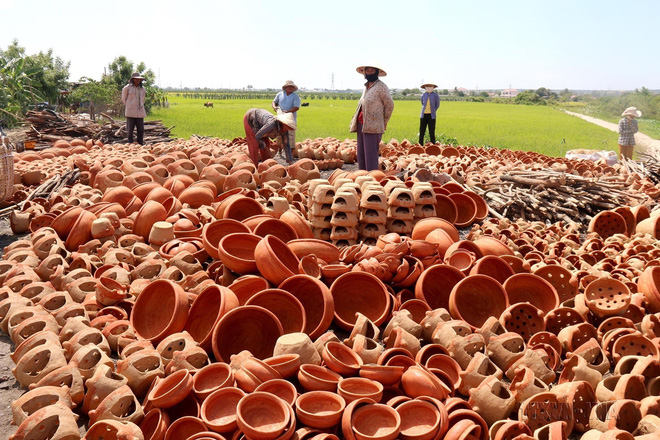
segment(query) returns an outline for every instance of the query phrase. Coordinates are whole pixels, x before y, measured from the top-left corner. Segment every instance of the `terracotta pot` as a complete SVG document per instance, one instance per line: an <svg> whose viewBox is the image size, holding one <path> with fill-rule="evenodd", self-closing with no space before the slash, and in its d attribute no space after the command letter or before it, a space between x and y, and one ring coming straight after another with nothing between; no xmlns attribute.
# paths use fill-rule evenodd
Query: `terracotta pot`
<svg viewBox="0 0 660 440"><path fill-rule="evenodd" d="M338 394L348 403L361 398L368 398L376 402L381 401L384 389L382 384L376 381L362 377L354 377L340 380L338 384Z"/></svg>
<svg viewBox="0 0 660 440"><path fill-rule="evenodd" d="M320 259L329 264L336 263L340 261L340 252L338 248L331 243L322 240L314 239L302 239L293 240L287 243L287 245L299 259L310 254L314 254Z"/></svg>
<svg viewBox="0 0 660 440"><path fill-rule="evenodd" d="M464 320L470 324L473 329L479 328L486 320L489 316L499 316L508 307L509 303L505 290L496 280L484 275L470 275L456 284L451 291L449 302L449 309L453 317Z"/></svg>
<svg viewBox="0 0 660 440"><path fill-rule="evenodd" d="M390 386L398 384L404 371L404 367L402 366L368 364L370 365L363 365L360 369L359 376L376 381L386 386Z"/></svg>
<svg viewBox="0 0 660 440"><path fill-rule="evenodd" d="M188 370L179 370L164 378L156 378L152 386L147 395L145 402L145 409L158 408L169 408L176 405L186 398L192 389L193 383L193 379Z"/></svg>
<svg viewBox="0 0 660 440"><path fill-rule="evenodd" d="M229 433L238 429L237 418L237 407L240 401L246 395L241 389L232 387L225 387L217 390L212 393L204 400L201 410L201 417L209 428L221 433Z"/></svg>
<svg viewBox="0 0 660 440"><path fill-rule="evenodd" d="M191 416L185 416L173 421L169 426L165 434L164 440L187 439L192 438L198 434L205 432L208 428L202 419Z"/></svg>
<svg viewBox="0 0 660 440"><path fill-rule="evenodd" d="M272 440L278 438L288 426L291 419L291 411L289 406L284 401L277 397L267 393L261 392L255 392L244 397L240 400L237 406L236 411L238 427L250 438L257 440Z"/></svg>
<svg viewBox="0 0 660 440"><path fill-rule="evenodd" d="M648 266L638 278L637 285L638 292L643 293L647 303L647 309L654 314L660 312L660 266Z"/></svg>
<svg viewBox="0 0 660 440"><path fill-rule="evenodd" d="M363 314L377 325L381 325L390 314L391 298L385 286L380 279L370 273L362 272L350 272L340 276L334 281L330 289L335 305L335 323L347 331L352 329L357 319L356 312Z"/></svg>
<svg viewBox="0 0 660 440"><path fill-rule="evenodd" d="M97 218L96 215L86 211L82 211L73 224L67 237L65 244L67 250L72 251L77 251L79 247L93 239L91 232L91 226L93 222Z"/></svg>
<svg viewBox="0 0 660 440"><path fill-rule="evenodd" d="M285 243L299 238L294 228L281 219L271 218L272 219L267 219L259 223L253 230L254 234L264 237L269 234L275 236Z"/></svg>
<svg viewBox="0 0 660 440"><path fill-rule="evenodd" d="M212 333L214 327L224 314L238 306L238 299L232 291L224 287L215 285L211 285L203 290L196 298L191 307L186 324L184 328L200 346L207 351L211 351Z"/></svg>
<svg viewBox="0 0 660 440"><path fill-rule="evenodd" d="M471 275L476 274L480 274L489 276L497 280L502 285L510 277L514 275L514 272L510 265L505 261L497 256L493 255L486 255L475 262L477 263L471 268L470 273Z"/></svg>
<svg viewBox="0 0 660 440"><path fill-rule="evenodd" d="M228 198L221 202L215 213L215 218L230 218L238 221L242 221L252 216L256 215L263 214L263 207L259 202L249 197L241 195L236 195Z"/></svg>
<svg viewBox="0 0 660 440"><path fill-rule="evenodd" d="M341 419L346 403L342 397L332 392L324 391L312 391L300 395L296 402L296 414L300 422L312 428L325 429L330 428L338 424Z"/></svg>
<svg viewBox="0 0 660 440"><path fill-rule="evenodd" d="M567 269L558 265L546 265L534 271L534 274L541 277L553 285L558 294L561 303L562 302L574 298L578 291L577 288L577 280L573 278L571 272Z"/></svg>
<svg viewBox="0 0 660 440"><path fill-rule="evenodd" d="M255 261L260 273L268 280L275 285L279 285L288 278L299 273L299 265L300 261L293 251L280 239L272 235L266 235L256 246L254 250Z"/></svg>
<svg viewBox="0 0 660 440"><path fill-rule="evenodd" d="M329 289L322 282L307 275L294 275L280 284L279 288L290 293L300 301L304 308L306 325L303 331L309 334L313 340L325 332L329 327L332 321L334 313L334 301Z"/></svg>
<svg viewBox="0 0 660 440"><path fill-rule="evenodd" d="M296 375L301 365L301 356L298 354L292 353L290 354L283 354L264 359L264 362L280 374L283 378L287 379Z"/></svg>
<svg viewBox="0 0 660 440"><path fill-rule="evenodd" d="M233 233L223 237L220 241L218 247L218 254L220 259L226 267L235 272L241 274L252 273L257 272L257 265L255 259L256 246L261 242L262 238L254 234L244 233Z"/></svg>
<svg viewBox="0 0 660 440"><path fill-rule="evenodd" d="M597 317L602 318L623 314L630 304L631 297L631 293L628 287L621 281L611 278L603 277L590 282L585 289L585 301L587 306Z"/></svg>
<svg viewBox="0 0 660 440"><path fill-rule="evenodd" d="M338 342L328 342L324 347L322 353L322 357L327 367L341 375L346 376L356 375L358 372L362 364L362 360L350 347Z"/></svg>
<svg viewBox="0 0 660 440"><path fill-rule="evenodd" d="M253 295L245 304L263 307L273 313L278 319L281 324L285 334L291 333L302 332L306 325L305 311L301 302L294 296L288 292L280 289L267 289Z"/></svg>
<svg viewBox="0 0 660 440"><path fill-rule="evenodd" d="M280 216L280 220L284 221L292 227L296 233L297 237L300 239L312 239L313 235L312 230L307 220L295 210L289 209Z"/></svg>
<svg viewBox="0 0 660 440"><path fill-rule="evenodd" d="M626 222L623 216L613 211L602 211L592 218L589 224L588 232L595 232L600 235L604 239L616 234L626 234L627 230Z"/></svg>
<svg viewBox="0 0 660 440"><path fill-rule="evenodd" d="M248 227L238 221L231 219L220 219L207 224L203 228L202 236L204 247L211 258L216 259L220 259L218 251L218 247L221 239L227 235L234 233L249 233L250 231Z"/></svg>
<svg viewBox="0 0 660 440"><path fill-rule="evenodd" d="M11 440L18 440L30 438L45 438L58 439L75 438L79 437L77 422L77 416L66 406L59 404L47 406L37 410L28 416L19 426L14 434L8 438Z"/></svg>
<svg viewBox="0 0 660 440"><path fill-rule="evenodd" d="M137 423L143 418L144 414L143 410L136 397L128 386L124 385L108 394L101 402L96 409L89 411L90 424L94 424L98 420L116 420Z"/></svg>
<svg viewBox="0 0 660 440"><path fill-rule="evenodd" d="M147 241L153 225L157 222L166 220L167 216L167 212L163 206L159 203L154 201L148 201L142 206L138 212L132 229L133 233L141 237Z"/></svg>
<svg viewBox="0 0 660 440"><path fill-rule="evenodd" d="M183 190L177 198L181 201L181 203L189 205L192 208L198 208L204 205L208 205L209 206L213 203L215 196L214 192L207 188L199 186L192 186Z"/></svg>
<svg viewBox="0 0 660 440"><path fill-rule="evenodd" d="M401 381L402 387L406 395L412 398L423 396L429 396L440 400L444 400L450 395L452 390L447 387L442 381L426 368L420 365L413 365L404 371Z"/></svg>
<svg viewBox="0 0 660 440"><path fill-rule="evenodd" d="M188 296L182 288L169 280L156 280L146 287L135 302L130 319L133 327L140 337L157 343L167 336L181 331L185 326L188 315Z"/></svg>
<svg viewBox="0 0 660 440"><path fill-rule="evenodd" d="M300 368L297 376L300 384L308 391L327 391L335 393L337 389L338 382L342 379L341 375L325 367L311 364L303 364Z"/></svg>
<svg viewBox="0 0 660 440"><path fill-rule="evenodd" d="M147 413L138 426L146 439L160 440L164 439L166 432L170 425L170 418L164 410L157 408L155 408Z"/></svg>
<svg viewBox="0 0 660 440"><path fill-rule="evenodd" d="M297 400L298 394L295 386L290 382L284 379L276 378L265 381L256 388L254 392L265 392L276 396L285 401L289 405L293 407Z"/></svg>
<svg viewBox="0 0 660 440"><path fill-rule="evenodd" d="M142 430L135 423L113 420L101 420L90 426L86 433L85 438L87 440L102 440L111 436L116 439L129 438L143 438Z"/></svg>
<svg viewBox="0 0 660 440"><path fill-rule="evenodd" d="M356 440L372 440L375 438L382 440L394 440L398 436L401 425L401 418L398 412L392 408L388 406L380 404L367 404L358 407L353 413L351 421L351 426Z"/></svg>
<svg viewBox="0 0 660 440"><path fill-rule="evenodd" d="M465 276L460 270L448 265L435 265L426 269L420 276L415 286L415 294L416 298L423 300L433 309L444 308L449 310L449 300L451 292L455 285L459 283Z"/></svg>
<svg viewBox="0 0 660 440"><path fill-rule="evenodd" d="M283 328L276 316L272 312L257 306L240 306L226 313L214 327L212 341L214 355L219 362L229 360L230 356L247 349L257 358L262 359L272 356L274 347L279 337L283 334ZM225 337L226 333L234 335L231 339Z"/></svg>
<svg viewBox="0 0 660 440"><path fill-rule="evenodd" d="M507 279L504 285L510 304L525 302L529 302L536 307L545 313L547 313L559 306L559 298L557 293L553 286L542 278L533 274L515 274Z"/></svg>
<svg viewBox="0 0 660 440"><path fill-rule="evenodd" d="M255 294L270 287L267 280L259 276L253 275L245 275L238 278L229 285L229 289L235 293L239 301L239 305L243 305Z"/></svg>
<svg viewBox="0 0 660 440"><path fill-rule="evenodd" d="M459 241L460 237L458 231L451 221L444 220L443 218L428 218L420 220L416 223L411 236L413 240L427 240L428 235L435 230L440 229L447 233L451 238L453 242Z"/></svg>

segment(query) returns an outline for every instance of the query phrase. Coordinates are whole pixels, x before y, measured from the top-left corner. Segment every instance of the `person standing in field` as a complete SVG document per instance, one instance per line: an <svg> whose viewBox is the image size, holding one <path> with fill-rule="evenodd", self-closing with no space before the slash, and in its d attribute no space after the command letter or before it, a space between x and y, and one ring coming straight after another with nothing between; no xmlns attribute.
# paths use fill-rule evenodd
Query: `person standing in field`
<svg viewBox="0 0 660 440"><path fill-rule="evenodd" d="M372 64L358 67L357 72L364 75L367 82L350 125L350 132L357 132L357 152L359 169L369 171L378 169L379 151L379 144L393 111L394 105L387 86L378 78L387 74L377 62Z"/></svg>
<svg viewBox="0 0 660 440"><path fill-rule="evenodd" d="M300 97L295 93L298 89L298 86L291 80L287 80L282 87L282 91L277 94L272 103L272 107L278 114L283 113L288 113L292 114L297 125L297 111L299 110L301 103ZM287 163L292 163L293 159L292 154L292 150L295 146L295 136L296 130L290 130L288 133L288 141L284 144Z"/></svg>
<svg viewBox="0 0 660 440"><path fill-rule="evenodd" d="M244 118L244 125L250 158L257 166L261 157L262 162L270 157L271 144L269 138L281 137L283 144L286 140L283 138L288 136L288 132L296 129L296 123L294 117L291 113L282 113L275 116L268 111L263 109L252 108L245 113Z"/></svg>
<svg viewBox="0 0 660 440"><path fill-rule="evenodd" d="M431 83L426 83L421 85L421 88L426 91L421 95L422 110L421 108L419 135L419 144L423 146L424 144L424 139L427 126L429 131L430 142L435 144L436 140L435 136L436 118L436 112L439 107L440 103L439 95L434 90L438 85Z"/></svg>
<svg viewBox="0 0 660 440"><path fill-rule="evenodd" d="M137 127L137 141L140 145L144 145L144 119L146 116L145 104L146 94L146 90L142 84L144 79L138 72L132 74L130 81L122 90L122 101L125 107L126 124L126 128L128 135L128 142L133 144L133 131Z"/></svg>
<svg viewBox="0 0 660 440"><path fill-rule="evenodd" d="M638 123L635 118L641 117L642 113L635 107L629 107L621 114L622 118L619 122L619 140L618 140L620 152L620 160L624 157L627 159L632 159L635 143L634 134L638 132Z"/></svg>

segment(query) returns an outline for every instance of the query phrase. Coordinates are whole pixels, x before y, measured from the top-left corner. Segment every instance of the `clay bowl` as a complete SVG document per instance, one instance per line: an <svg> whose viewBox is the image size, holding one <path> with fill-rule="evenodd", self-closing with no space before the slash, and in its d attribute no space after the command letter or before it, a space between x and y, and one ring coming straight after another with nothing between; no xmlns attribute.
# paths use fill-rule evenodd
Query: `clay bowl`
<svg viewBox="0 0 660 440"><path fill-rule="evenodd" d="M212 340L213 353L218 361L229 361L231 355L247 350L260 360L272 356L277 339L284 334L281 323L273 313L261 307L255 306L241 306L230 311L223 316L214 328Z"/></svg>
<svg viewBox="0 0 660 440"><path fill-rule="evenodd" d="M148 412L139 424L140 429L146 438L163 438L170 424L170 418L165 411L157 408L155 408Z"/></svg>
<svg viewBox="0 0 660 440"><path fill-rule="evenodd" d="M241 274L253 273L257 272L257 265L255 259L255 251L262 238L254 234L248 233L233 233L223 237L220 241L218 247L218 253L220 259L226 267L234 272Z"/></svg>
<svg viewBox="0 0 660 440"><path fill-rule="evenodd" d="M338 394L348 403L361 398L368 398L376 402L381 401L384 388L382 384L376 381L362 377L354 377L340 380L338 384Z"/></svg>
<svg viewBox="0 0 660 440"><path fill-rule="evenodd" d="M248 305L260 306L270 311L277 317L281 324L285 334L301 332L304 330L306 324L305 315L305 311L300 301L294 296L286 291L278 289L267 289L253 295L245 304Z"/></svg>
<svg viewBox="0 0 660 440"><path fill-rule="evenodd" d="M493 237L487 236L483 236L473 241L474 243L479 249L484 256L489 255L499 256L506 255L514 255L513 251L505 244L499 240Z"/></svg>
<svg viewBox="0 0 660 440"><path fill-rule="evenodd" d="M155 383L149 392L146 399L148 403L144 407L165 408L169 408L174 406L186 398L192 389L193 383L193 379L188 370L181 369L164 378L157 378Z"/></svg>
<svg viewBox="0 0 660 440"><path fill-rule="evenodd" d="M263 207L259 202L252 198L241 195L236 195L227 198L220 203L215 213L215 218L228 218L240 221L244 220L255 215L263 214Z"/></svg>
<svg viewBox="0 0 660 440"><path fill-rule="evenodd" d="M320 281L307 275L301 274L286 279L279 287L281 289L290 293L299 300L303 307L305 312L305 327L303 331L309 335L312 340L316 339L330 327L334 314L334 301L330 292L326 285Z"/></svg>
<svg viewBox="0 0 660 440"><path fill-rule="evenodd" d="M398 384L400 381L404 370L404 366L367 364L360 367L359 376L376 381L385 386L392 386Z"/></svg>
<svg viewBox="0 0 660 440"><path fill-rule="evenodd" d="M470 271L470 275L479 274L490 276L502 284L510 277L514 275L514 271L508 263L499 257L494 255L485 255L485 256L476 261L476 262Z"/></svg>
<svg viewBox="0 0 660 440"><path fill-rule="evenodd" d="M92 222L97 219L96 215L87 211L82 211L71 228L65 242L66 249L70 251L78 251L78 248L83 245L92 240L91 230Z"/></svg>
<svg viewBox="0 0 660 440"><path fill-rule="evenodd" d="M245 394L241 389L233 387L227 387L216 390L207 397L202 404L201 411L201 418L207 426L217 432L224 433L230 433L236 430L238 426L237 421L237 406Z"/></svg>
<svg viewBox="0 0 660 440"><path fill-rule="evenodd" d="M280 436L288 425L291 417L290 409L286 402L276 396L263 392L255 392L245 396L240 400L236 409L237 420L238 426L247 437L256 440L273 440Z"/></svg>
<svg viewBox="0 0 660 440"><path fill-rule="evenodd" d="M441 218L426 218L418 221L415 225L411 236L413 240L425 240L429 233L437 229L441 229L448 233L454 242L460 241L459 233L455 226L450 222Z"/></svg>
<svg viewBox="0 0 660 440"><path fill-rule="evenodd" d="M452 289L466 276L455 267L443 264L428 267L419 277L415 286L415 297L426 302L431 309L444 308L449 310L449 301Z"/></svg>
<svg viewBox="0 0 660 440"><path fill-rule="evenodd" d="M628 287L621 281L611 278L604 277L591 281L585 289L585 301L588 308L599 318L606 318L611 316L620 315L626 311L631 301L631 293Z"/></svg>
<svg viewBox="0 0 660 440"><path fill-rule="evenodd" d="M398 309L399 311L406 310L410 312L412 316L412 320L419 323L423 320L427 312L432 311L431 307L426 302L419 299L413 297L413 298L405 300L406 299L401 299L404 301ZM410 292L411 296L415 293Z"/></svg>
<svg viewBox="0 0 660 440"><path fill-rule="evenodd" d="M250 233L250 229L238 221L231 219L220 219L207 224L203 228L202 236L204 247L209 255L214 259L220 259L218 251L218 247L221 239L226 236L233 233Z"/></svg>
<svg viewBox="0 0 660 440"><path fill-rule="evenodd" d="M254 234L264 237L269 234L277 237L285 243L298 238L297 234L293 227L281 220L274 218L270 218L259 223L253 230Z"/></svg>
<svg viewBox="0 0 660 440"><path fill-rule="evenodd" d="M194 237L186 237L184 238L177 238L162 245L159 249L159 253L164 259L168 260L175 256L178 252L185 251L192 253L195 258L201 263L207 261L208 255L205 250L201 239Z"/></svg>
<svg viewBox="0 0 660 440"><path fill-rule="evenodd" d="M284 379L271 379L259 385L255 390L255 392L265 392L276 396L283 400L288 404L293 407L297 400L298 394L294 384Z"/></svg>
<svg viewBox="0 0 660 440"><path fill-rule="evenodd" d="M559 306L559 297L554 287L548 282L537 275L531 274L515 274L507 279L503 285L509 300L509 304L513 304L521 302L528 302L530 303L545 313L547 313Z"/></svg>
<svg viewBox="0 0 660 440"><path fill-rule="evenodd" d="M381 280L374 275L366 272L349 272L335 279L330 289L335 305L335 321L337 325L347 331L351 331L357 319L356 313L360 312L378 326L384 323L390 314L391 304L391 297L386 287Z"/></svg>
<svg viewBox="0 0 660 440"><path fill-rule="evenodd" d="M300 354L291 353L271 357L263 360L268 365L278 372L283 378L287 379L296 375L301 365Z"/></svg>
<svg viewBox="0 0 660 440"><path fill-rule="evenodd" d="M475 330L481 327L488 318L492 316L500 316L505 309L509 306L509 303L506 292L500 283L490 277L483 275L470 275L457 283L451 291L449 302L449 310L452 316L456 319L461 319L465 321Z"/></svg>
<svg viewBox="0 0 660 440"><path fill-rule="evenodd" d="M394 440L399 434L401 423L401 418L395 409L383 404L367 404L357 408L353 413L351 424L356 440Z"/></svg>
<svg viewBox="0 0 660 440"><path fill-rule="evenodd" d="M300 261L293 251L288 247L286 243L273 235L266 235L256 246L254 250L254 255L257 267L262 276L275 285L279 285L288 278L299 273L299 267Z"/></svg>
<svg viewBox="0 0 660 440"><path fill-rule="evenodd" d="M299 259L307 255L312 254L316 255L320 259L330 264L339 262L340 256L340 251L336 246L323 240L313 239L296 239L287 243L288 247L294 252Z"/></svg>
<svg viewBox="0 0 660 440"><path fill-rule="evenodd" d="M154 343L160 342L165 337L183 330L188 316L189 301L186 293L181 287L169 280L157 280L150 283L141 293L136 301L131 313L130 322L139 338L150 340Z"/></svg>
<svg viewBox="0 0 660 440"><path fill-rule="evenodd" d="M454 223L456 227L461 228L471 225L476 219L477 213L477 206L474 200L469 196L463 193L453 193L448 196L455 204L457 208L457 219Z"/></svg>
<svg viewBox="0 0 660 440"><path fill-rule="evenodd" d="M303 364L300 368L297 376L300 384L308 391L325 391L336 392L338 382L343 378L339 374L325 367L311 364Z"/></svg>
<svg viewBox="0 0 660 440"><path fill-rule="evenodd" d="M357 374L363 362L359 355L349 347L340 342L332 341L325 344L322 353L322 357L326 366L337 373L343 376L352 376Z"/></svg>
<svg viewBox="0 0 660 440"><path fill-rule="evenodd" d="M244 305L253 295L270 287L267 280L259 276L253 275L244 275L244 276L237 278L233 283L229 285L229 289L233 291L237 297L240 305Z"/></svg>
<svg viewBox="0 0 660 440"><path fill-rule="evenodd" d="M441 417L437 407L430 402L414 399L398 405L396 409L401 418L401 431L399 438L403 440L429 440L435 437L440 427Z"/></svg>
<svg viewBox="0 0 660 440"><path fill-rule="evenodd" d="M211 351L212 336L213 328L224 314L239 306L238 299L232 291L225 287L213 284L202 291L195 299L190 309L184 330L187 331L198 344L207 351Z"/></svg>
<svg viewBox="0 0 660 440"><path fill-rule="evenodd" d="M147 240L153 224L159 221L165 221L167 218L167 211L161 204L155 201L149 201L144 203L138 212L133 225L132 233L142 237L146 242Z"/></svg>
<svg viewBox="0 0 660 440"><path fill-rule="evenodd" d="M193 391L195 395L200 401L204 401L210 394L221 388L231 387L234 383L233 372L229 365L223 362L216 362L204 367L195 373L193 383Z"/></svg>
<svg viewBox="0 0 660 440"><path fill-rule="evenodd" d="M333 392L323 391L311 391L300 395L296 403L296 414L299 421L308 426L313 428L322 429L330 428L338 424L341 418L347 402L341 397Z"/></svg>

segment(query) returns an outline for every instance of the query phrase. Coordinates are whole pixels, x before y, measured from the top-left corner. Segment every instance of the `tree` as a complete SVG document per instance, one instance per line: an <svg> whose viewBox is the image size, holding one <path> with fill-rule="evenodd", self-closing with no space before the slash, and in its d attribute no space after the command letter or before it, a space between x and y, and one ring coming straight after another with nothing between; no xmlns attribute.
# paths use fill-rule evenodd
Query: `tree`
<svg viewBox="0 0 660 440"><path fill-rule="evenodd" d="M545 100L541 99L541 98L535 91L527 90L520 93L514 98L514 102L518 104L533 105L547 105Z"/></svg>
<svg viewBox="0 0 660 440"><path fill-rule="evenodd" d="M484 91L480 92L478 96L485 98L488 98L489 96L488 92Z"/></svg>

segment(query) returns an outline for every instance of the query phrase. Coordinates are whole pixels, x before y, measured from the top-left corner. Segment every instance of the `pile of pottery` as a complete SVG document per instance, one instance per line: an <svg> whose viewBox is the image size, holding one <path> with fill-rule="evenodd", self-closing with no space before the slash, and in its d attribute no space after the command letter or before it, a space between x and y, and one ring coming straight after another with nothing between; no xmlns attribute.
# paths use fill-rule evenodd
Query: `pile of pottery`
<svg viewBox="0 0 660 440"><path fill-rule="evenodd" d="M342 163L350 164L355 163L357 156L357 141L348 139L340 141L334 138L318 138L314 139L306 139L301 142L297 143L296 147L293 151L294 157L314 159L318 161L340 159Z"/></svg>

